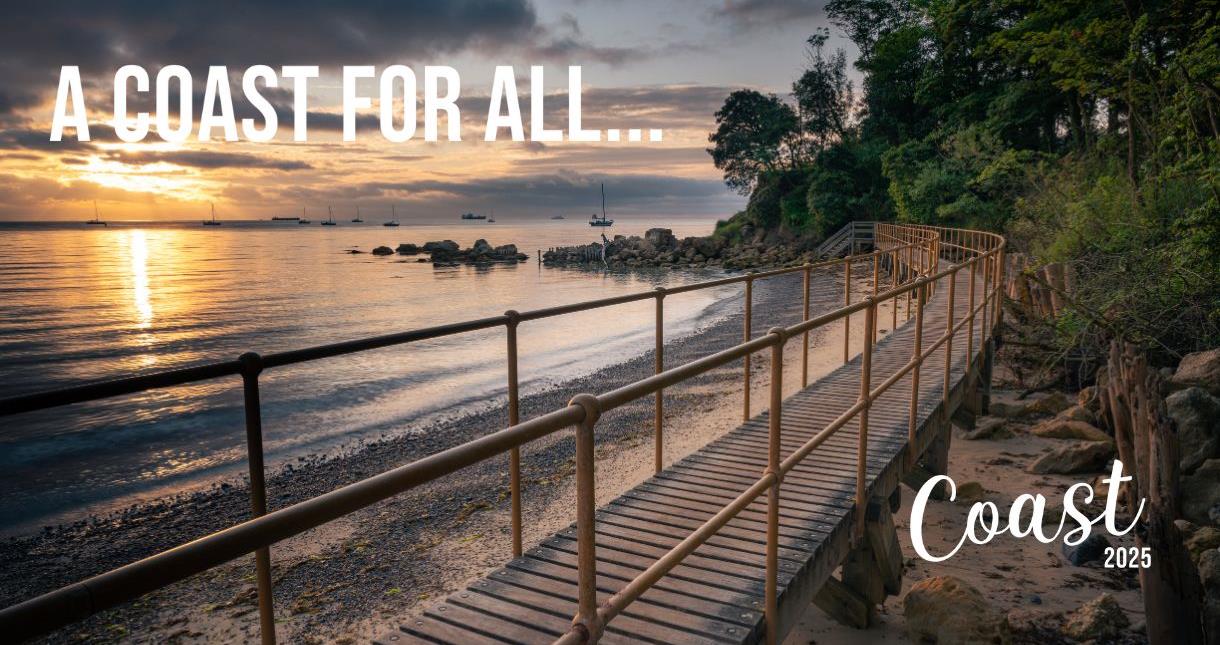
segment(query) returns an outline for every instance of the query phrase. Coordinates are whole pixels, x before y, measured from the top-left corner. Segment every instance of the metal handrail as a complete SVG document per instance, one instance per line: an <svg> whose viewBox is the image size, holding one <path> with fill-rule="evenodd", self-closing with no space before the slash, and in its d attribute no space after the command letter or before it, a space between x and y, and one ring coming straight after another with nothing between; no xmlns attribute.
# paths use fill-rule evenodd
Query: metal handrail
<svg viewBox="0 0 1220 645"><path fill-rule="evenodd" d="M781 463L778 448L783 346L791 336L804 335L803 379L807 379L808 331L865 310L864 363L870 361L878 303L891 299L896 318L900 296L907 295L907 317L911 317L910 294L918 289L917 325L922 325L923 302L938 280L948 277L950 295L961 263L939 271L941 253L948 247L973 269L984 262L986 276L1002 269L1003 239L993 234L964 236L959 230L876 223L873 253L678 287L496 317L271 355L244 354L239 360L60 390L61 402L54 403L56 392L0 400L0 415L111 396L151 388L240 373L246 386L252 496L255 518L193 542L0 610L0 629L17 639L43 633L251 552L256 553L263 641L274 642L268 550L269 545L508 450L512 456L514 555L520 555L520 517L517 452L520 446L569 426L577 426L577 513L581 600L573 630L560 639L569 642L596 641L605 623L766 489L771 492L771 515L778 516L778 486L783 476L821 442L857 414L861 417L856 509L863 508L863 473L866 456L867 410L872 401L898 380L889 379L874 391L863 377L860 401ZM262 487L261 423L258 415L257 376L265 368L492 327L504 324L509 332L510 427L266 515ZM642 397L656 393L656 469L661 470L661 392L666 387L770 347L772 351L771 414L771 464L763 478L598 609L595 605L593 538L593 429L601 413ZM579 395L566 407L518 424L517 418L515 329L519 322L650 298L657 299L657 374L598 396ZM746 316L746 342L667 371L662 369L661 304L666 295L738 282L746 283L748 312L753 280L804 270L805 320L751 340ZM808 302L811 269L843 264L848 278L847 306L810 320ZM874 266L874 296L850 305L850 265L872 257ZM775 605L775 518L768 532L767 639L774 639L778 623ZM916 368L943 341L946 345L946 384L952 336L969 319L973 339L974 306L958 325L953 325L952 296L945 337L925 353L917 351L907 369ZM878 267L882 257L889 263L896 285L878 294ZM999 296L999 274L990 293L985 293L981 309ZM748 362L745 373L745 407L749 410ZM998 325L1000 308L993 303L994 325ZM897 285L897 274L910 277Z"/></svg>

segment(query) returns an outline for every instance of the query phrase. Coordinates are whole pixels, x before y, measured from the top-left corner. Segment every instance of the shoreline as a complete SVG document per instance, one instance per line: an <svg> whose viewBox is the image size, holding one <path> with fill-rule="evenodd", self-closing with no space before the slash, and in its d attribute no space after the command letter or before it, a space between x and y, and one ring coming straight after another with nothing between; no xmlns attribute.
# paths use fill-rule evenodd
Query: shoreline
<svg viewBox="0 0 1220 645"><path fill-rule="evenodd" d="M283 636L305 640L317 634L332 642L344 634L372 637L462 581L509 558L506 458L495 458L464 470L461 477L446 477L275 545L272 550L277 612ZM223 483L207 490L139 505L114 514L5 540L0 546L0 604L5 606L247 520L249 499L244 484ZM247 639L257 631L251 557L247 556L71 626L45 639L50 642L141 633L158 640ZM330 458L299 459L268 475L269 509L275 510L504 427L505 405L494 401L483 410L433 424L428 430L370 442ZM666 463L670 462L738 424L740 367L725 367L666 391ZM524 447L522 470L526 544L532 543L571 522L570 483L572 440L563 432ZM599 503L651 474L652 403L649 397L606 415L598 429ZM652 374L652 349L639 356L521 397L523 420L559 407L579 391L602 391ZM726 312L683 338L666 339L666 365L676 365L741 342L741 296L736 294L715 304ZM753 328L758 336L775 324L791 324L800 319L800 275L795 273L756 284ZM838 364L840 330L829 328L811 336L811 380L822 361L828 369ZM835 309L841 303L842 283L838 274L814 275L811 314ZM765 407L766 357L753 360L753 409ZM799 343L793 343L784 361L799 374ZM650 458L617 458L643 450ZM799 388L799 377L787 381Z"/></svg>

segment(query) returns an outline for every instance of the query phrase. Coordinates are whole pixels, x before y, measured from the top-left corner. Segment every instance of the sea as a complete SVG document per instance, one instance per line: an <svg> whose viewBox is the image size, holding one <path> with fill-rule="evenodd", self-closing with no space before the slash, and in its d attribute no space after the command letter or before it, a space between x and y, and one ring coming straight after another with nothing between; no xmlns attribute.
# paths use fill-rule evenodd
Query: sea
<svg viewBox="0 0 1220 645"><path fill-rule="evenodd" d="M544 267L536 259L540 249L598 241L602 232L578 218L559 220L500 217L495 221L443 221L403 221L398 228L381 226L383 217L356 224L342 218L337 226L303 225L293 221L225 221L218 227L189 222L0 223L0 398L233 358L246 351L276 352L497 315L511 309L524 311L712 279L716 270L627 271ZM113 511L140 500L205 486L245 472L245 441L240 377L227 378L0 418L0 534L18 534L45 525ZM505 331L499 328L268 370L261 378L265 449L270 468L304 455L338 452L506 397ZM654 308L650 300L521 324L519 331L520 377L524 394L638 355L652 346ZM482 237L493 245L514 244L531 258L523 263L436 268L414 256L372 256L374 246L451 239L466 247ZM716 303L736 292L728 288L694 292L666 299L666 337L690 333L718 316ZM711 233L712 217L620 217L608 234L640 235L653 226L670 228L678 237Z"/></svg>

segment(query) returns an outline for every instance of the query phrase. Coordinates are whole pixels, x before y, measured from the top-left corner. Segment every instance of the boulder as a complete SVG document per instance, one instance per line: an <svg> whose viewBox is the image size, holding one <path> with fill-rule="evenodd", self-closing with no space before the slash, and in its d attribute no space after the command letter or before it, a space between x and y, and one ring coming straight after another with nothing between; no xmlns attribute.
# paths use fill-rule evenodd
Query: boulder
<svg viewBox="0 0 1220 645"><path fill-rule="evenodd" d="M1220 513L1220 458L1206 459L1192 474L1182 477L1180 489L1182 514L1187 520L1200 525L1214 525L1218 522L1212 518Z"/></svg>
<svg viewBox="0 0 1220 645"><path fill-rule="evenodd" d="M1031 429L1032 434L1044 438L1071 439L1087 441L1110 441L1111 437L1103 431L1084 421L1065 419L1061 415L1041 423Z"/></svg>
<svg viewBox="0 0 1220 645"><path fill-rule="evenodd" d="M1022 416L1056 415L1065 410L1073 406L1073 401L1063 392L1055 391L1046 395L1027 404L1022 411Z"/></svg>
<svg viewBox="0 0 1220 645"><path fill-rule="evenodd" d="M1064 635L1079 641L1088 641L1102 639L1111 639L1120 635L1131 623L1128 618L1111 594L1103 593L1093 600L1083 605L1068 616L1063 629Z"/></svg>
<svg viewBox="0 0 1220 645"><path fill-rule="evenodd" d="M1097 386L1088 386L1080 390L1077 394L1077 404L1092 413L1096 414L1100 409L1100 399Z"/></svg>
<svg viewBox="0 0 1220 645"><path fill-rule="evenodd" d="M386 256L394 254L394 250L387 246L378 246L371 251L372 255L382 256Z"/></svg>
<svg viewBox="0 0 1220 645"><path fill-rule="evenodd" d="M431 253L438 251L442 251L446 253L453 254L458 252L460 248L458 244L451 240L445 240L441 241L432 241L425 243L422 249L424 252Z"/></svg>
<svg viewBox="0 0 1220 645"><path fill-rule="evenodd" d="M396 249L396 253L403 255L415 255L420 253L421 249L417 245L409 243L400 243Z"/></svg>
<svg viewBox="0 0 1220 645"><path fill-rule="evenodd" d="M1191 473L1206 460L1220 455L1220 400L1208 393L1205 389L1193 386L1173 393L1165 399L1168 416L1176 423L1180 445L1180 465L1184 473Z"/></svg>
<svg viewBox="0 0 1220 645"><path fill-rule="evenodd" d="M644 239L651 244L656 249L666 249L673 248L677 243L677 239L673 234L671 229L663 228L653 228L646 231Z"/></svg>
<svg viewBox="0 0 1220 645"><path fill-rule="evenodd" d="M1198 559L1198 568L1200 579L1206 590L1208 590L1210 595L1220 590L1220 550L1213 548L1201 553Z"/></svg>
<svg viewBox="0 0 1220 645"><path fill-rule="evenodd" d="M1060 419L1083 422L1095 426L1097 425L1097 416L1085 406L1079 403L1057 414L1056 418Z"/></svg>
<svg viewBox="0 0 1220 645"><path fill-rule="evenodd" d="M1101 562L1105 555L1105 549L1112 545L1102 533L1093 533L1079 544L1071 546L1064 542L1062 547L1063 553L1068 562L1075 566L1083 566L1091 562Z"/></svg>
<svg viewBox="0 0 1220 645"><path fill-rule="evenodd" d="M1109 441L1086 441L1063 446L1040 457L1027 468L1027 472L1035 474L1073 474L1103 472L1115 453L1115 446Z"/></svg>
<svg viewBox="0 0 1220 645"><path fill-rule="evenodd" d="M978 482L971 481L962 483L956 487L955 503L969 505L986 500L987 490Z"/></svg>
<svg viewBox="0 0 1220 645"><path fill-rule="evenodd" d="M472 256L489 255L494 251L493 247L484 239L477 239L469 251Z"/></svg>
<svg viewBox="0 0 1220 645"><path fill-rule="evenodd" d="M1199 562L1202 567L1201 557L1209 551L1213 551L1220 547L1220 530L1214 527L1206 526L1198 529L1185 540L1185 547L1190 554L1193 561Z"/></svg>
<svg viewBox="0 0 1220 645"><path fill-rule="evenodd" d="M1176 371L1170 380L1171 387L1175 389L1182 389L1193 386L1202 387L1214 395L1220 396L1220 347L1210 350L1188 354L1181 361Z"/></svg>
<svg viewBox="0 0 1220 645"><path fill-rule="evenodd" d="M912 642L951 645L981 643L1007 643L1011 640L1006 616L998 611L980 592L960 579L950 576L927 578L914 584L903 599L903 610L908 636Z"/></svg>

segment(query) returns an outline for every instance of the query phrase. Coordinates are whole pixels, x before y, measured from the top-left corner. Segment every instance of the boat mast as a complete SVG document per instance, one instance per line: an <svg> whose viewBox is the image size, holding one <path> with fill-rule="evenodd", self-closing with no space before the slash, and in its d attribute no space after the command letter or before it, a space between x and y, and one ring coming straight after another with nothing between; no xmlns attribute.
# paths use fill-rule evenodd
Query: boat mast
<svg viewBox="0 0 1220 645"><path fill-rule="evenodd" d="M606 218L605 206L605 202L604 183L602 183L601 186L602 210L602 219L605 220Z"/></svg>

